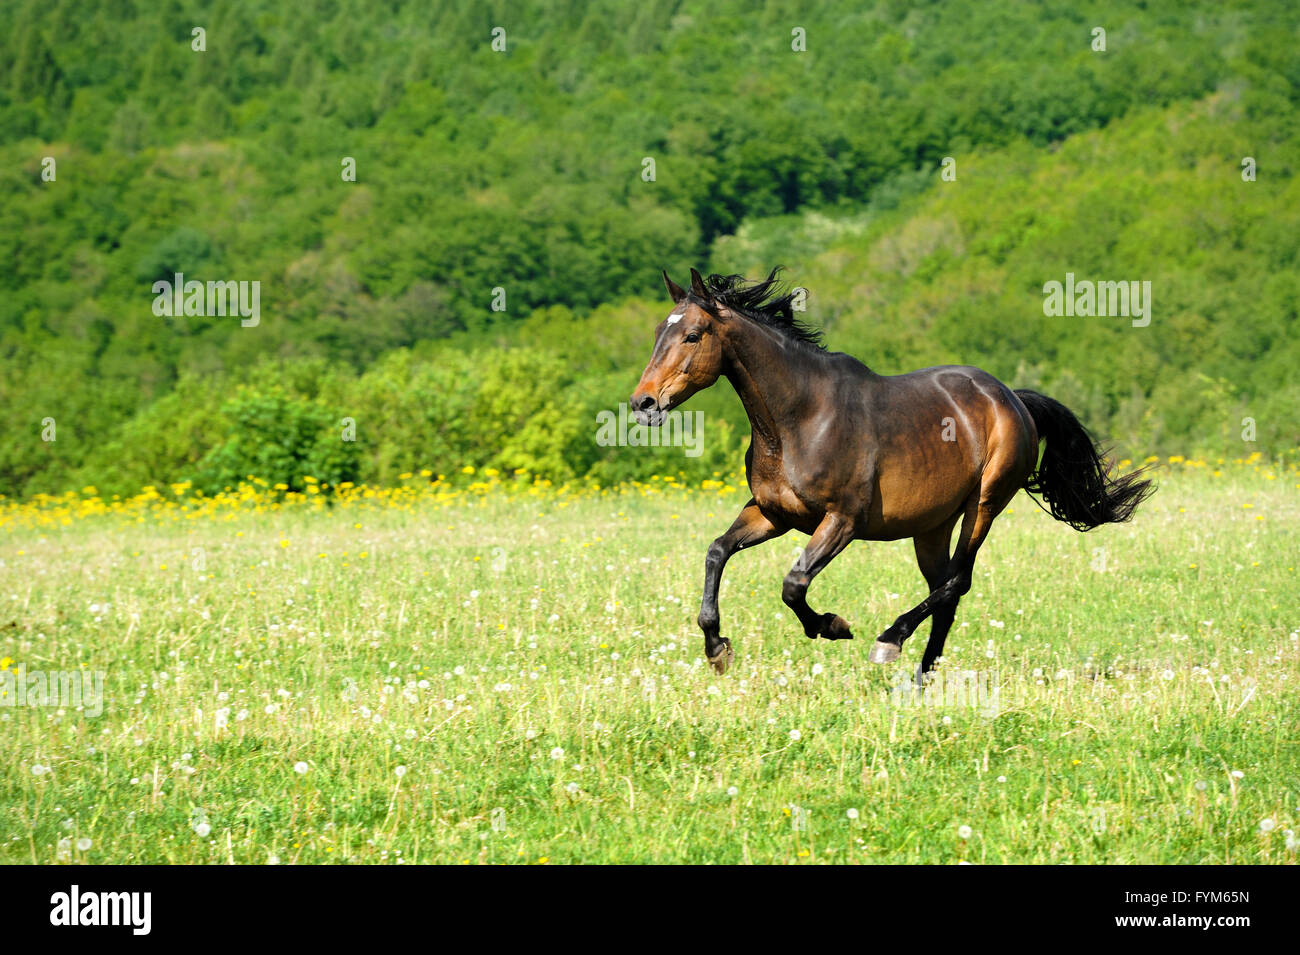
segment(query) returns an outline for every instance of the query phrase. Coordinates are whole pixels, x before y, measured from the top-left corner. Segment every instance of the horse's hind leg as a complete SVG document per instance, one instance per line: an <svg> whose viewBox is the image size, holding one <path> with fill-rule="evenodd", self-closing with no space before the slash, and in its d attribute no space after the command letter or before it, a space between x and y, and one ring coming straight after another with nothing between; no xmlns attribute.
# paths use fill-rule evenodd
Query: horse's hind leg
<svg viewBox="0 0 1300 955"><path fill-rule="evenodd" d="M917 535L913 540L918 565L927 585L930 600L953 575L950 547L953 528L965 512L965 507L933 530ZM956 609L956 600L942 601L935 599L929 611L932 620L930 643L926 649L930 664L940 653ZM896 642L887 640L883 633L874 644L869 655L869 661L875 663L889 663L899 657L904 636ZM934 651L933 657L928 656L932 647ZM916 620L915 626L921 622L922 617ZM918 607L908 613L915 613Z"/></svg>
<svg viewBox="0 0 1300 955"><path fill-rule="evenodd" d="M958 602L970 588L974 560L996 517L1025 484L1037 459L1035 433L1022 413L1014 413L1019 406L1004 385L997 392L986 392L992 412L987 421L986 456L979 470L979 485L963 503L961 527L957 543L936 588L930 578L939 561L938 542L918 543L918 559L932 589L930 594L915 607L903 614L877 639L869 658L872 662L888 662L898 657L902 644L926 616L935 615L931 638L921 666L921 673L928 672L940 652Z"/></svg>
<svg viewBox="0 0 1300 955"><path fill-rule="evenodd" d="M1015 480L1015 471L993 469L986 471L985 481L966 503L958 541L944 575L946 579L915 607L899 616L893 624L878 637L869 657L871 662L884 663L898 658L903 643L926 617L938 613L941 608L951 608L947 613L949 627L958 601L970 588L974 560L995 518L1012 498L1023 482ZM922 673L934 664L928 647ZM935 657L943 645L940 640Z"/></svg>
<svg viewBox="0 0 1300 955"><path fill-rule="evenodd" d="M937 590L946 580L950 573L950 542L953 528L957 520L955 516L940 528L915 538L914 546L919 567L931 592ZM934 606L931 615L930 633L922 659L916 675L916 682L919 686L942 654L946 638L952 625L960 598Z"/></svg>

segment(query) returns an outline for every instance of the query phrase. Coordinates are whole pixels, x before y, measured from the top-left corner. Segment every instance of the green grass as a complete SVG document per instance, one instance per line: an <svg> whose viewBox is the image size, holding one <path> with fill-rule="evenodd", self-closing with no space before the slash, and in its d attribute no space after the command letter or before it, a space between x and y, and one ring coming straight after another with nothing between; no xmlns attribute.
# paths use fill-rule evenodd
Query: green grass
<svg viewBox="0 0 1300 955"><path fill-rule="evenodd" d="M1052 521L1021 495L995 525L950 639L943 672L981 671L999 688L996 707L890 696L890 687L915 669L927 624L888 668L866 663L870 639L924 594L908 542L853 545L812 587L812 606L841 613L855 626L856 642L807 641L779 598L781 578L806 538L793 534L733 558L722 587L723 632L735 641L736 666L721 678L704 666L696 616L705 548L743 502L707 492L505 500L440 509L249 513L228 521L131 522L91 517L56 530L0 530L0 653L30 672L84 668L107 674L104 714L0 706L0 862L540 862L1294 863L1286 831L1300 828L1300 604L1297 600L1297 476L1238 468L1224 476L1169 472L1133 524L1082 535Z"/></svg>

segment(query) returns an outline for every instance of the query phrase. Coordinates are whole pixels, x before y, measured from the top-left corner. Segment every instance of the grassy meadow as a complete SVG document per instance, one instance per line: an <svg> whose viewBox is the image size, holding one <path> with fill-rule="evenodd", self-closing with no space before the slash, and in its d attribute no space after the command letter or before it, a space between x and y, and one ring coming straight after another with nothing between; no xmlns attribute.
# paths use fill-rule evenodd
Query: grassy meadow
<svg viewBox="0 0 1300 955"><path fill-rule="evenodd" d="M780 599L781 579L806 539L795 533L733 557L721 590L723 633L733 639L737 662L724 677L708 669L695 623L706 548L747 498L737 475L689 487L664 478L613 489L550 486L501 475L411 476L399 489L317 488L285 496L255 483L210 499L179 485L106 501L94 492L0 503L0 657L7 674L80 670L105 674L103 713L93 717L72 707L0 705L0 863L576 863L581 862L1294 863L1300 818L1300 548L1300 475L1292 466L1173 459L1159 463L1160 489L1131 524L1080 534L1050 519L1022 494L996 523L949 641L940 686L972 671L987 691L976 701L901 688L917 664L928 624L907 644L902 662L882 668L865 662L871 639L924 594L909 542L852 545L811 588L811 605L845 615L858 635L854 642L807 641Z"/></svg>

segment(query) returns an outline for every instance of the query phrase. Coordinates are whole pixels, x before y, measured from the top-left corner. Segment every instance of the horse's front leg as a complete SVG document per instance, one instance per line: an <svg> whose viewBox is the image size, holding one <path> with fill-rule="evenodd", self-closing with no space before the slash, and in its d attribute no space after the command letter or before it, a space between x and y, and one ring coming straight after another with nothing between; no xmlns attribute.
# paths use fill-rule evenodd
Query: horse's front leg
<svg viewBox="0 0 1300 955"><path fill-rule="evenodd" d="M807 546L784 580L782 595L784 602L794 611L809 638L823 637L829 639L852 639L853 635L848 624L843 618L831 613L818 614L810 608L806 601L806 593L811 582L853 539L854 529L851 521L835 514L827 514L814 532Z"/></svg>
<svg viewBox="0 0 1300 955"><path fill-rule="evenodd" d="M736 550L757 544L784 534L787 528L777 525L767 518L751 498L726 532L712 543L707 551L704 589L698 623L704 634L706 658L719 674L726 671L733 657L730 642L719 635L720 621L718 605L718 589L725 564Z"/></svg>

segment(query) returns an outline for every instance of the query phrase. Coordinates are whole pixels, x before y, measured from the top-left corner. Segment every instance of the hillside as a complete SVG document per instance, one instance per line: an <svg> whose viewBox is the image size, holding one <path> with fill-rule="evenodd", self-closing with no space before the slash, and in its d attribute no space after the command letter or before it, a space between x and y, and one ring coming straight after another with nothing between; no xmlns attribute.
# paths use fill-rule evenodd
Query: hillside
<svg viewBox="0 0 1300 955"><path fill-rule="evenodd" d="M1277 454L1297 444L1294 385L1296 100L1300 93L1295 20L1271 4L1185 4L1123 13L1042 3L1001 10L982 4L826 4L814 17L798 6L688 3L481 5L463 0L428 11L419 5L227 3L213 6L108 4L87 18L75 4L0 4L9 29L0 39L0 257L1 494L55 491L90 483L115 492L187 477L216 488L253 470L297 482L304 466L336 479L387 481L412 468L521 467L553 476L625 477L645 468L593 443L594 412L624 399L647 353L661 265L680 275L691 265L752 273L779 263L812 292L810 317L829 328L829 342L888 372L951 359L980 364L1018 384L1048 387L1132 451L1241 451L1240 418L1256 418L1259 451ZM1155 315L1147 328L1043 316L1041 286L1066 274L1152 281ZM191 279L260 281L262 321L253 329L224 317L158 318L149 286L179 271ZM700 460L662 452L660 464L703 474L732 462L745 440L733 398L702 395L711 435ZM342 448L329 437L344 416L357 421L357 442ZM1107 51L1089 49L1096 22L1107 23ZM1258 159L1258 181L1241 182L1241 157ZM956 182L938 178L944 156L958 160ZM807 52L791 51L793 28L806 32ZM506 52L491 49L495 26L506 29ZM191 49L197 24L206 24L204 52ZM341 178L344 157L356 160L356 182ZM57 179L42 179L44 157L57 160ZM491 310L494 288L505 289L506 310ZM46 419L56 422L57 441L40 440Z"/></svg>

